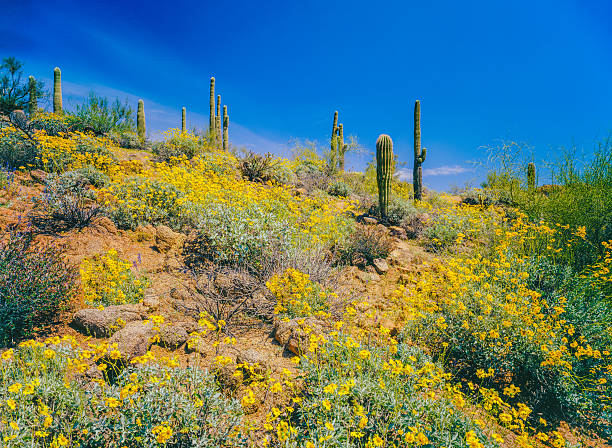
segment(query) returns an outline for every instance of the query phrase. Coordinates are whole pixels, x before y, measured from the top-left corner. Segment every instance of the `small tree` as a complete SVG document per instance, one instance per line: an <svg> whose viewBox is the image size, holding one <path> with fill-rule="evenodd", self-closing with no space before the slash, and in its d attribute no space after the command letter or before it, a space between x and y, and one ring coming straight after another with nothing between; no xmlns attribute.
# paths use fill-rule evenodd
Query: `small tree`
<svg viewBox="0 0 612 448"><path fill-rule="evenodd" d="M0 68L0 115L8 116L12 112L16 110L27 110L30 102L30 92L34 93L36 100L44 98L44 84L40 81L34 80L33 83L29 80L23 77L22 62L13 57L8 57L3 59Z"/></svg>
<svg viewBox="0 0 612 448"><path fill-rule="evenodd" d="M93 132L97 135L101 135L111 131L124 132L134 131L134 126L133 111L127 102L121 103L117 97L111 104L107 98L97 96L94 92L90 92L87 98L81 106L77 105L74 113L77 123L77 128L81 128L81 130Z"/></svg>

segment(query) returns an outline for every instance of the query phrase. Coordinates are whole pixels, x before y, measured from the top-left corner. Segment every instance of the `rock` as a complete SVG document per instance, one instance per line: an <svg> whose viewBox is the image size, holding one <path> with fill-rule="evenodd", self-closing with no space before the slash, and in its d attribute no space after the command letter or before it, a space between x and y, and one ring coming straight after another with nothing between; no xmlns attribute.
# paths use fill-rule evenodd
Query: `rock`
<svg viewBox="0 0 612 448"><path fill-rule="evenodd" d="M298 196L304 196L308 194L307 190L304 188L298 188L295 190L295 194Z"/></svg>
<svg viewBox="0 0 612 448"><path fill-rule="evenodd" d="M380 322L380 327L384 327L385 328L389 331L389 335L393 337L397 335L399 331L398 324L394 320L387 318L383 318Z"/></svg>
<svg viewBox="0 0 612 448"><path fill-rule="evenodd" d="M301 355L308 350L311 333L318 334L322 334L322 328L319 322L312 318L294 319L288 321L278 320L275 323L275 337L276 341L288 350L297 355Z"/></svg>
<svg viewBox="0 0 612 448"><path fill-rule="evenodd" d="M156 231L155 227L150 224L144 226L140 224L134 231L135 236L137 241L151 241L155 240L156 235Z"/></svg>
<svg viewBox="0 0 612 448"><path fill-rule="evenodd" d="M374 272L370 272L360 271L357 273L358 279L365 283L374 282L375 282L380 280L380 276L376 273Z"/></svg>
<svg viewBox="0 0 612 448"><path fill-rule="evenodd" d="M125 323L142 320L146 315L142 307L138 305L118 305L114 306L110 306L102 310L94 308L79 310L73 317L72 324L77 330L86 335L99 338L104 337L108 337L121 328L117 321L122 321Z"/></svg>
<svg viewBox="0 0 612 448"><path fill-rule="evenodd" d="M218 382L223 388L231 390L235 390L242 384L243 378L242 374L236 374L236 365L232 363L225 365L219 367L214 370L214 374Z"/></svg>
<svg viewBox="0 0 612 448"><path fill-rule="evenodd" d="M401 227L397 226L390 226L389 229L391 236L393 236L402 239L407 239L407 233L405 229Z"/></svg>
<svg viewBox="0 0 612 448"><path fill-rule="evenodd" d="M182 269L183 267L177 258L172 256L167 256L164 260L163 270L169 273L178 271Z"/></svg>
<svg viewBox="0 0 612 448"><path fill-rule="evenodd" d="M363 223L367 225L376 225L378 224L378 220L375 218L365 216L367 217L363 217Z"/></svg>
<svg viewBox="0 0 612 448"><path fill-rule="evenodd" d="M355 253L352 257L352 263L353 265L363 269L364 268L365 268L367 264L367 260L366 259L363 255L359 253Z"/></svg>
<svg viewBox="0 0 612 448"><path fill-rule="evenodd" d="M101 216L103 217L98 218L96 222L96 224L98 227L103 229L107 232L111 234L115 234L117 233L117 229L115 225L111 219L105 216Z"/></svg>
<svg viewBox="0 0 612 448"><path fill-rule="evenodd" d="M48 174L44 171L39 169L35 169L37 170L30 171L30 176L32 180L38 183L44 184L46 181Z"/></svg>
<svg viewBox="0 0 612 448"><path fill-rule="evenodd" d="M150 311L157 309L161 304L160 300L158 298L154 297L145 297L143 301L143 306L147 308Z"/></svg>
<svg viewBox="0 0 612 448"><path fill-rule="evenodd" d="M386 260L384 259L374 259L373 261L373 265L376 270L377 273L381 275L385 273L389 270L389 266Z"/></svg>
<svg viewBox="0 0 612 448"><path fill-rule="evenodd" d="M268 362L266 357L262 353L257 350L253 349L248 349L238 353L236 357L236 364L245 364L252 368L255 373L259 375L265 373L268 368Z"/></svg>
<svg viewBox="0 0 612 448"><path fill-rule="evenodd" d="M186 235L174 231L167 226L163 225L159 225L156 229L156 245L160 252L165 253L182 245L186 238Z"/></svg>
<svg viewBox="0 0 612 448"><path fill-rule="evenodd" d="M152 340L156 333L151 322L146 323L139 321L137 322L130 322L123 328L115 333L109 340L109 344L117 344L118 349L121 353L124 360L128 361L136 357L142 356L146 354L152 344Z"/></svg>
<svg viewBox="0 0 612 448"><path fill-rule="evenodd" d="M382 224L377 224L375 227L380 233L384 235L388 235L390 232L389 228Z"/></svg>
<svg viewBox="0 0 612 448"><path fill-rule="evenodd" d="M170 324L172 325L165 326L160 329L160 345L169 349L174 350L186 342L189 337L188 333L184 327L180 325L176 324Z"/></svg>

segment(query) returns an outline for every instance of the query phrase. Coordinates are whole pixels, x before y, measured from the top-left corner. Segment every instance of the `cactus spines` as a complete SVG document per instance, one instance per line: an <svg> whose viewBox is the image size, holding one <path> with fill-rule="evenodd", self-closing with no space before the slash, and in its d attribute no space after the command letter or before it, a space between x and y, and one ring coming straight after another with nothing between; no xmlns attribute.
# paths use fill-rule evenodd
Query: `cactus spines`
<svg viewBox="0 0 612 448"><path fill-rule="evenodd" d="M33 76L29 76L29 83L28 87L29 97L28 112L31 117L36 113L38 108L37 103L37 98L36 81Z"/></svg>
<svg viewBox="0 0 612 448"><path fill-rule="evenodd" d="M422 182L422 164L426 158L426 148L421 148L421 138L420 115L420 102L418 99L415 103L414 114L414 159L413 180L414 200L422 200L422 191L423 187Z"/></svg>
<svg viewBox="0 0 612 448"><path fill-rule="evenodd" d="M184 133L186 132L186 109L184 106L182 109L182 124L181 128L183 134Z"/></svg>
<svg viewBox="0 0 612 448"><path fill-rule="evenodd" d="M222 147L224 151L228 150L229 143L228 139L229 135L228 136L229 117L227 113L227 106L223 105L223 138Z"/></svg>
<svg viewBox="0 0 612 448"><path fill-rule="evenodd" d="M215 103L215 78L211 76L210 83L210 109L209 130L209 134L213 135L216 128Z"/></svg>
<svg viewBox="0 0 612 448"><path fill-rule="evenodd" d="M57 114L61 114L63 110L62 105L62 101L61 78L61 71L57 66L54 70L54 84L53 107L53 112Z"/></svg>
<svg viewBox="0 0 612 448"><path fill-rule="evenodd" d="M528 164L527 169L527 178L528 188L529 192L534 192L535 190L536 173L535 164L531 162L531 163Z"/></svg>
<svg viewBox="0 0 612 448"><path fill-rule="evenodd" d="M141 141L144 141L146 134L145 116L144 107L144 103L142 99L139 99L138 103L137 114L137 129L138 135Z"/></svg>
<svg viewBox="0 0 612 448"><path fill-rule="evenodd" d="M382 220L386 218L391 187L391 181L393 174L393 166L394 162L393 157L393 144L390 136L383 134L378 137L376 144L377 179L379 199L379 206Z"/></svg>

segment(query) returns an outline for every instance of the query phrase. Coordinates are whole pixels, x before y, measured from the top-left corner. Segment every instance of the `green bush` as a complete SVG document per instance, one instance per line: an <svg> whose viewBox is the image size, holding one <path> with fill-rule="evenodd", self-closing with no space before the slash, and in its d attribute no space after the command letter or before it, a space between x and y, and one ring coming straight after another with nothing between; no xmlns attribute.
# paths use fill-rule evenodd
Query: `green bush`
<svg viewBox="0 0 612 448"><path fill-rule="evenodd" d="M85 383L83 373L88 364L79 362L92 356L91 350L84 356L84 351L71 346L57 337L47 343L30 343L16 350L0 367L0 399L4 403L15 403L14 409L6 405L2 414L17 426L9 429L5 426L3 436L7 447L33 447L37 448L70 446L77 447L96 447L183 448L244 446L237 436L242 417L242 410L237 400L224 397L216 385L212 375L197 367L186 368L165 366L159 361L127 367L110 383L102 381ZM10 389L15 383L20 385L19 395ZM20 393L31 387L33 393ZM96 359L99 365L105 364L103 359Z"/></svg>
<svg viewBox="0 0 612 448"><path fill-rule="evenodd" d="M206 138L198 135L187 132L183 132L178 129L172 129L164 133L165 140L154 143L152 149L153 153L157 155L160 160L165 161L169 161L173 158L180 158L184 157L191 159L197 155L205 152L211 148Z"/></svg>
<svg viewBox="0 0 612 448"><path fill-rule="evenodd" d="M339 180L332 183L328 186L327 193L330 195L340 197L347 197L350 195L351 191L349 187L345 182Z"/></svg>
<svg viewBox="0 0 612 448"><path fill-rule="evenodd" d="M393 248L393 244L391 239L386 233L374 226L365 226L357 226L353 234L347 237L339 246L337 253L337 258L340 263L354 264L362 267L368 264L372 264L375 259L383 259L387 257Z"/></svg>
<svg viewBox="0 0 612 448"><path fill-rule="evenodd" d="M107 98L97 96L94 92L90 92L87 98L82 105L77 105L75 110L72 114L72 129L84 132L91 132L97 135L103 135L111 131L120 132L129 132L134 130L134 126L133 111L127 103L123 104L117 99L110 105Z"/></svg>
<svg viewBox="0 0 612 448"><path fill-rule="evenodd" d="M10 345L32 334L34 330L48 324L55 319L62 306L72 297L74 274L65 263L60 252L54 247L34 243L33 233L20 233L12 232L4 235L0 244L0 346Z"/></svg>
<svg viewBox="0 0 612 448"><path fill-rule="evenodd" d="M13 169L37 165L40 151L35 142L28 138L26 134L11 126L0 129L0 164Z"/></svg>
<svg viewBox="0 0 612 448"><path fill-rule="evenodd" d="M405 225L417 215L418 211L410 200L395 197L391 200L388 206L387 215L387 224L394 226L400 226ZM379 204L375 203L370 207L369 214L373 216L379 216Z"/></svg>
<svg viewBox="0 0 612 448"><path fill-rule="evenodd" d="M497 447L496 443L460 410L466 404L459 392L453 392L453 387L445 381L443 370L418 348L400 344L395 355L386 347L360 346L348 336L338 336L324 344L324 356L302 356L300 365L304 372L304 398L290 422L292 431L278 423L276 434L280 443L274 446L303 447L310 441L317 447L322 439L328 448L378 446L444 446L450 448L463 448L468 434L478 439L484 448Z"/></svg>

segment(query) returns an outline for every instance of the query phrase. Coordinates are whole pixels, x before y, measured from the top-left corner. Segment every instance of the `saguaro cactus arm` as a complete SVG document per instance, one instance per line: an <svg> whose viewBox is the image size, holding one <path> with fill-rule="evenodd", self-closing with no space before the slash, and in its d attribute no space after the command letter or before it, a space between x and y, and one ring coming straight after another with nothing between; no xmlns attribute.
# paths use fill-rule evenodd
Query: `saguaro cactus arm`
<svg viewBox="0 0 612 448"><path fill-rule="evenodd" d="M184 106L182 109L182 116L181 129L184 134L186 131L186 109Z"/></svg>
<svg viewBox="0 0 612 448"><path fill-rule="evenodd" d="M229 117L227 113L227 106L223 106L223 146L222 146L224 151L227 151L229 146L229 136L228 131L229 121Z"/></svg>
<svg viewBox="0 0 612 448"><path fill-rule="evenodd" d="M216 128L215 113L215 78L211 76L210 81L210 97L209 104L210 108L209 129L209 134L213 134Z"/></svg>

